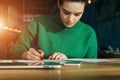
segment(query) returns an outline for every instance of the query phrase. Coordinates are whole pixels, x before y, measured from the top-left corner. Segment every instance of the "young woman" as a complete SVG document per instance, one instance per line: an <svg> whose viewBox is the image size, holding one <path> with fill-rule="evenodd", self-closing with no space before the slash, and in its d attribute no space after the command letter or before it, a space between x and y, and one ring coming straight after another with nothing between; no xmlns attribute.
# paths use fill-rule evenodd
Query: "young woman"
<svg viewBox="0 0 120 80"><path fill-rule="evenodd" d="M58 0L59 13L55 15L49 16L41 16L34 19L33 19L27 27L21 34L18 40L15 45L10 49L11 57L14 58L20 59L35 60L40 60L44 58L52 60L61 60L69 58L97 58L97 46L96 35L93 29L88 25L81 22L80 19L82 16L84 12L85 4L86 6L86 0ZM30 65L37 65L41 63L39 63L27 63ZM35 45L33 48L33 44ZM36 46L36 50L35 48Z"/></svg>

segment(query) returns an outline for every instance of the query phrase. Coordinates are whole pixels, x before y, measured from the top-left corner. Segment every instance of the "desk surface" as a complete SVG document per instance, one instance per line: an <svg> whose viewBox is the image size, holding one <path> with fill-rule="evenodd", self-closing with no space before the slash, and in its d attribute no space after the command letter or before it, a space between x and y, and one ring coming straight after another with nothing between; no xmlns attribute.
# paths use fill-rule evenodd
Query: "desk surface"
<svg viewBox="0 0 120 80"><path fill-rule="evenodd" d="M116 62L102 63L81 63L80 66L63 66L59 69L1 69L0 72L0 80L120 80L120 58L118 58Z"/></svg>

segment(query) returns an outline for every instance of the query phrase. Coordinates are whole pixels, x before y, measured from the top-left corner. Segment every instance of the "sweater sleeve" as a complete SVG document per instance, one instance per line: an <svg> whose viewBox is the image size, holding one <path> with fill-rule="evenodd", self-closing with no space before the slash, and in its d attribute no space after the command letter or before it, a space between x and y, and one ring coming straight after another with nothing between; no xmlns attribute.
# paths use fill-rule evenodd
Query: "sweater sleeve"
<svg viewBox="0 0 120 80"><path fill-rule="evenodd" d="M97 58L97 42L96 35L94 31L93 29L89 37L89 45L87 53L88 54L84 57L87 58Z"/></svg>
<svg viewBox="0 0 120 80"><path fill-rule="evenodd" d="M23 53L28 50L31 46L31 42L33 41L33 37L34 39L36 34L37 30L36 32L37 28L36 30L37 25L36 21L32 20L34 21L31 21L27 27L23 30L15 44L15 45L10 48L9 52L10 54L9 53L10 58L15 59L21 59L22 53Z"/></svg>

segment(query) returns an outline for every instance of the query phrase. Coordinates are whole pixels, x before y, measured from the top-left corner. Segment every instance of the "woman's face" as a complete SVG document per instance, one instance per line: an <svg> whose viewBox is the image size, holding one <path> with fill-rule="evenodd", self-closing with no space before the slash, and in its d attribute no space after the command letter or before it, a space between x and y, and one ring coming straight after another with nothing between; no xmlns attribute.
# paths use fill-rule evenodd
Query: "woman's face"
<svg viewBox="0 0 120 80"><path fill-rule="evenodd" d="M60 16L63 23L66 27L71 27L77 23L81 17L84 11L85 3L83 2L76 2L68 1L64 1L62 5L60 7L59 5L60 12Z"/></svg>

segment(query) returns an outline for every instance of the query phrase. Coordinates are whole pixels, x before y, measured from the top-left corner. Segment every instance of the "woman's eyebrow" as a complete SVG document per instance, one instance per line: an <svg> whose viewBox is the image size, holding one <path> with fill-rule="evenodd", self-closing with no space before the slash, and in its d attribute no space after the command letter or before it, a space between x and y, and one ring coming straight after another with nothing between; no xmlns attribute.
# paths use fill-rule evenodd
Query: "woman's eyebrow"
<svg viewBox="0 0 120 80"><path fill-rule="evenodd" d="M62 6L62 10L67 12L69 13L80 14L84 12L80 11L82 12L75 12L77 13L73 12L69 11L70 10L64 9Z"/></svg>

